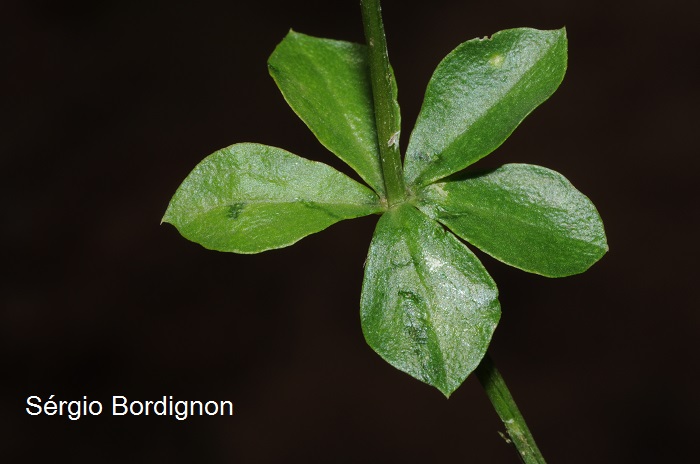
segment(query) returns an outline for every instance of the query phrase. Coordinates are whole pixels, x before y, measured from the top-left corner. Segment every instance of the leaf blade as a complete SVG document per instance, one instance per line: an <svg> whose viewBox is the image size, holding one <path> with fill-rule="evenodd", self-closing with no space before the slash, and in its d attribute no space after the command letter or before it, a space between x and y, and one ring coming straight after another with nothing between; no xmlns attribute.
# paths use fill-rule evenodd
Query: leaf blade
<svg viewBox="0 0 700 464"><path fill-rule="evenodd" d="M268 61L269 71L288 104L309 128L323 145L351 167L379 194L383 194L384 186L381 170L370 79L365 46L349 42L318 38L291 31L274 50Z"/></svg>
<svg viewBox="0 0 700 464"><path fill-rule="evenodd" d="M507 164L497 169L480 174L465 176L460 180L449 180L427 186L421 193L420 209L449 228L457 235L500 261L526 271L550 277L562 277L583 272L602 257L608 249L607 241L601 218L592 202L559 173L543 167L524 164Z"/></svg>
<svg viewBox="0 0 700 464"><path fill-rule="evenodd" d="M406 181L420 187L461 170L492 152L506 139L527 115L549 97L561 83L567 66L567 43L565 29L546 31L523 28L499 31L489 39L474 39L461 44L440 63L430 81L416 125L410 139L406 157Z"/></svg>
<svg viewBox="0 0 700 464"><path fill-rule="evenodd" d="M183 182L173 197L162 221L173 224L183 236L209 249L240 253L256 253L271 249L288 246L306 236L324 229L341 220L372 214L381 210L378 198L367 188L327 165L302 158L278 148L258 144L242 143L222 149L204 159Z"/></svg>
<svg viewBox="0 0 700 464"><path fill-rule="evenodd" d="M500 316L496 285L476 257L455 237L409 204L405 204L384 214L378 224L371 243L366 266L361 299L361 322L367 343L390 364L414 377L437 388L448 397L477 366L485 353Z"/></svg>

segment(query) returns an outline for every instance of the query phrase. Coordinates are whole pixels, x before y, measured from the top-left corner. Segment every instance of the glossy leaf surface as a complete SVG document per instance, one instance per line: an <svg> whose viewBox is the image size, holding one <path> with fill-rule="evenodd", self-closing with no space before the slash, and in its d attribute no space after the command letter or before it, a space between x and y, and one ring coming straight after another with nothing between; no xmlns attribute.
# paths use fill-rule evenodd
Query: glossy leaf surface
<svg viewBox="0 0 700 464"><path fill-rule="evenodd" d="M183 236L210 249L242 253L254 253L290 245L310 234L320 231L341 220L367 215L380 211L378 198L371 190L325 164L307 160L278 148L255 144L236 144L216 152L203 160L182 183L172 199L162 221L175 225Z"/></svg>
<svg viewBox="0 0 700 464"><path fill-rule="evenodd" d="M608 248L602 221L594 205L565 178L559 173L542 167L524 164L509 164L488 172L430 185L421 192L420 208L427 214L448 226L455 234L501 261L527 271L551 277L561 277L583 272L604 255Z"/></svg>
<svg viewBox="0 0 700 464"><path fill-rule="evenodd" d="M374 111L366 46L342 41L317 38L291 31L279 45L268 60L269 70L289 105L307 125L323 145L353 168L376 192L382 193L384 189L378 150Z"/></svg>
<svg viewBox="0 0 700 464"><path fill-rule="evenodd" d="M565 30L542 31L524 28L499 31L489 39L474 39L459 46L440 63L430 81L416 125L410 139L406 157L406 179L409 184L421 186L459 171L487 155L499 146L528 114L551 95L562 81L567 65L567 44Z"/></svg>
<svg viewBox="0 0 700 464"><path fill-rule="evenodd" d="M184 236L213 250L252 253L288 246L341 220L383 212L370 245L361 296L361 325L368 344L389 363L449 396L481 362L500 317L499 293L490 275L458 236L507 264L545 276L558 277L583 272L608 250L602 223L594 205L559 173L537 166L512 164L482 174L455 174L490 153L505 140L523 119L557 89L567 68L566 30L513 29L461 44L440 63L430 81L417 123L411 136L402 172L399 153L400 117L395 79L382 40L372 42L370 37L384 37L380 21L367 34L375 47L313 37L291 31L274 51L268 62L269 70L288 103L324 145L356 171L375 192L326 165L310 161L277 148L254 144L237 144L219 151L203 160L183 182L171 202L162 221L173 223Z"/></svg>
<svg viewBox="0 0 700 464"><path fill-rule="evenodd" d="M496 285L477 258L455 237L411 205L405 204L384 214L378 224L371 243L366 265L361 301L361 318L364 335L369 345L390 364L420 380L436 387L448 397L477 366L485 353L500 316Z"/></svg>

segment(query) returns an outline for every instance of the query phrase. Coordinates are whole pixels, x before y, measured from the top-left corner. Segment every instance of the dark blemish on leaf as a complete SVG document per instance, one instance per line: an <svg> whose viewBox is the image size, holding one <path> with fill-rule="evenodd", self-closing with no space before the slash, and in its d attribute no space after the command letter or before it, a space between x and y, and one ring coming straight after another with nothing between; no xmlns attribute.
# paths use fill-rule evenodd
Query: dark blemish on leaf
<svg viewBox="0 0 700 464"><path fill-rule="evenodd" d="M410 291L399 291L398 294L400 300L399 303L405 319L405 328L408 335L417 345L425 345L428 341L428 333L425 321L422 316L421 308L423 305L423 301L421 297L415 293Z"/></svg>
<svg viewBox="0 0 700 464"><path fill-rule="evenodd" d="M230 219L237 219L244 208L245 207L245 203L237 203L229 205L226 213L226 217Z"/></svg>
<svg viewBox="0 0 700 464"><path fill-rule="evenodd" d="M324 213L334 219L339 220L345 219L338 215L319 204L318 203L306 200L300 200L300 203L306 207L323 212Z"/></svg>
<svg viewBox="0 0 700 464"><path fill-rule="evenodd" d="M403 318L404 332L413 342L411 350L415 361L420 363L419 377L425 381L432 384L439 381L444 383L445 373L440 354L435 354L436 347L435 342L431 342L431 336L435 336L425 309L426 305L424 299L419 295L410 291L398 291L400 308L403 312Z"/></svg>
<svg viewBox="0 0 700 464"><path fill-rule="evenodd" d="M407 300L411 302L415 305L418 305L422 300L420 297L413 292L409 291L400 290L398 293L399 297L403 300Z"/></svg>
<svg viewBox="0 0 700 464"><path fill-rule="evenodd" d="M390 263L392 267L400 268L401 267L406 267L412 264L413 263L411 259L410 258L406 259L399 257L401 259L397 259L394 255L390 256ZM402 292L399 292L400 296Z"/></svg>

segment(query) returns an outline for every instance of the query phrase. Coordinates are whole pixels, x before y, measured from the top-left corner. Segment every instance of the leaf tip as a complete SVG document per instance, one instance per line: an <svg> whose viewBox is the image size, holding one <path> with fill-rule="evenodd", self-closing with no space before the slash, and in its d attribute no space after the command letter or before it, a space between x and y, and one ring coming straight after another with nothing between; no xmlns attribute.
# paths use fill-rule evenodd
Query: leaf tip
<svg viewBox="0 0 700 464"><path fill-rule="evenodd" d="M169 205L161 219L159 225L161 225L164 223L169 223L173 224L170 221L170 215L171 205Z"/></svg>
<svg viewBox="0 0 700 464"><path fill-rule="evenodd" d="M448 401L453 393L454 393L455 389L451 389L436 387L445 397Z"/></svg>

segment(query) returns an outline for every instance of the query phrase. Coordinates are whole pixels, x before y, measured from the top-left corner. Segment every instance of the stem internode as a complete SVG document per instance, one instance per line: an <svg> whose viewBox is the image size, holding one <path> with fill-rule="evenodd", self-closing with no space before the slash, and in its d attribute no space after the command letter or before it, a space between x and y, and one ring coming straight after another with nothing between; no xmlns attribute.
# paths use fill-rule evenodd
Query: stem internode
<svg viewBox="0 0 700 464"><path fill-rule="evenodd" d="M367 40L369 64L373 96L379 151L386 198L389 207L399 204L405 200L405 189L399 144L400 126L400 115L398 106L396 102L396 89L392 70L389 64L386 41L381 14L380 0L361 0L361 5L365 36Z"/></svg>
<svg viewBox="0 0 700 464"><path fill-rule="evenodd" d="M516 448L523 462L527 464L547 464L538 448L536 443L503 378L490 357L487 353L475 371L476 375L505 426L509 437Z"/></svg>

